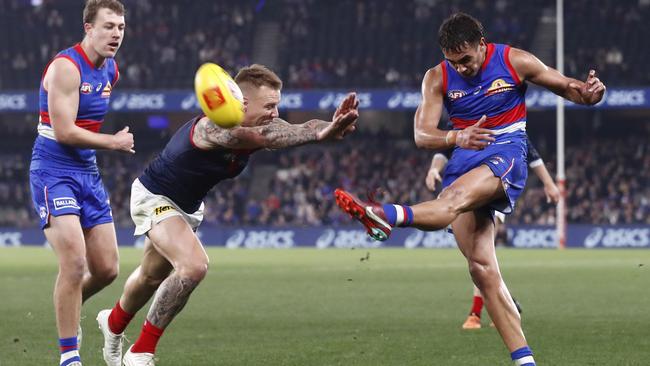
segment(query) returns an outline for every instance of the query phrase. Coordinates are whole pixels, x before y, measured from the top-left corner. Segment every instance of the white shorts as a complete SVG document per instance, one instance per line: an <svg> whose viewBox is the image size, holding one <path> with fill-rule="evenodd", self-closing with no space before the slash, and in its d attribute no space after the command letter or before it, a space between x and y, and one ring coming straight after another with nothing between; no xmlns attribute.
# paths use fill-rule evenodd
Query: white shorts
<svg viewBox="0 0 650 366"><path fill-rule="evenodd" d="M170 217L177 216L181 216L190 226L195 232L203 218L204 206L203 202L196 212L189 214L180 209L171 199L163 195L158 195L151 192L137 179L133 182L131 192L130 211L132 219L135 225L135 236L146 234L151 229L152 223L158 223Z"/></svg>

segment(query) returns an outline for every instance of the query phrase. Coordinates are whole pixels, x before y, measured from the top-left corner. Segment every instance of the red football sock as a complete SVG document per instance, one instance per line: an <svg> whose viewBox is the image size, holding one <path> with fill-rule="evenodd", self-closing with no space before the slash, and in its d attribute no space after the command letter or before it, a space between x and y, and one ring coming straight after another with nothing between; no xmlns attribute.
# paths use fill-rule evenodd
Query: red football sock
<svg viewBox="0 0 650 366"><path fill-rule="evenodd" d="M150 353L154 354L158 342L164 331L164 330L157 327L152 324L147 320L146 320L139 337L134 344L130 350L134 353Z"/></svg>
<svg viewBox="0 0 650 366"><path fill-rule="evenodd" d="M483 306L483 298L480 296L474 296L473 299L473 303L471 311L471 314L473 314L479 317L481 316L481 314Z"/></svg>
<svg viewBox="0 0 650 366"><path fill-rule="evenodd" d="M134 315L126 312L121 308L119 299L115 306L112 310L109 316L108 321L109 329L115 334L122 334Z"/></svg>

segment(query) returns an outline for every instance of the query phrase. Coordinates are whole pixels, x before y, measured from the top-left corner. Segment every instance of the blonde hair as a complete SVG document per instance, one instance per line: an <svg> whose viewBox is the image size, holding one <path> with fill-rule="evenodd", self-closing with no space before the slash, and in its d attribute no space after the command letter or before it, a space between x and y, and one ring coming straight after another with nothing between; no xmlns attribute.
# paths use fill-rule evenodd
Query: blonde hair
<svg viewBox="0 0 650 366"><path fill-rule="evenodd" d="M281 90L282 86L282 81L275 73L265 66L258 64L253 64L239 70L239 71L235 77L235 82L240 85L243 83L250 83L256 87L267 86L276 90Z"/></svg>

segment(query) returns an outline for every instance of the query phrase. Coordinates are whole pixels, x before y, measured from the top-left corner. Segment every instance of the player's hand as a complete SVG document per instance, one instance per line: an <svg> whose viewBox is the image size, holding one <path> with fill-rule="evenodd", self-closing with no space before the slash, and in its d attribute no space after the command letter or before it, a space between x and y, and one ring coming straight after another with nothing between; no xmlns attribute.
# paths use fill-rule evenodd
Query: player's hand
<svg viewBox="0 0 650 366"><path fill-rule="evenodd" d="M134 139L133 134L129 132L129 128L128 126L123 129L117 132L113 137L113 150L122 151L124 152L135 153L134 146Z"/></svg>
<svg viewBox="0 0 650 366"><path fill-rule="evenodd" d="M560 191L558 187L553 183L549 183L551 184L544 185L544 191L546 196L547 202L547 203L551 203L556 204L559 202L560 198Z"/></svg>
<svg viewBox="0 0 650 366"><path fill-rule="evenodd" d="M438 169L433 168L429 169L429 170L425 179L425 183L427 188L431 191L435 191L436 187L436 181L441 182L442 182L442 178Z"/></svg>
<svg viewBox="0 0 650 366"><path fill-rule="evenodd" d="M604 84L596 77L596 73L594 69L590 70L586 82L581 84L574 82L569 83L569 87L577 91L580 95L584 104L588 105L592 105L596 104L601 101L604 95L606 88Z"/></svg>
<svg viewBox="0 0 650 366"><path fill-rule="evenodd" d="M480 125L487 119L487 115L483 115L478 122L473 125L461 130L456 133L455 144L456 145L462 148L474 150L479 150L483 149L489 145L489 143L494 142L495 138L491 136L495 132L489 129L481 128Z"/></svg>
<svg viewBox="0 0 650 366"><path fill-rule="evenodd" d="M358 110L359 101L357 98L356 93L352 92L347 95L341 102L337 108L333 116L332 120L334 120L338 117L343 115L351 110Z"/></svg>
<svg viewBox="0 0 650 366"><path fill-rule="evenodd" d="M327 127L318 132L317 136L317 140L320 141L331 139L341 139L356 129L355 124L359 116L357 109L351 109L343 114L339 113Z"/></svg>

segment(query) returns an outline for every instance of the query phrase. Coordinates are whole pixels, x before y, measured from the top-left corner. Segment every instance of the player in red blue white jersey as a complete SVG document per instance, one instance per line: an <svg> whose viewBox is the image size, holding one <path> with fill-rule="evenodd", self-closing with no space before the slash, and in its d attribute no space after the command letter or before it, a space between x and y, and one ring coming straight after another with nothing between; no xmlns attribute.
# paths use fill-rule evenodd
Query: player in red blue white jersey
<svg viewBox="0 0 650 366"><path fill-rule="evenodd" d="M33 148L30 170L30 182L33 201L46 237L58 257L59 271L54 290L54 303L61 355L60 365L81 366L78 341L81 305L87 299L112 282L118 273L118 251L108 195L105 190L96 163L95 149L107 149L133 153L134 139L127 127L113 135L98 133L108 109L111 92L119 77L118 67L113 58L121 45L124 34L124 6L117 0L88 0L83 11L84 38L80 43L58 53L45 69L40 86L39 101L40 116L37 135Z"/></svg>
<svg viewBox="0 0 650 366"><path fill-rule="evenodd" d="M487 43L481 23L467 14L456 13L444 21L439 30L439 41L445 60L427 72L422 83L422 101L415 115L415 141L418 147L439 150L455 147L443 180L444 189L437 199L412 206L366 202L341 189L335 192L337 204L363 224L370 235L377 240L386 240L394 227L412 226L424 230L439 230L451 224L459 248L467 259L471 276L484 297L487 309L516 365L532 366L536 363L522 331L520 317L500 274L494 246L494 210L508 214L513 211L516 200L523 190L527 174L527 163L525 135L526 121L525 93L527 81L539 85L575 103L593 106L601 100L606 88L591 69L585 82L564 76L556 70L548 67L530 53L507 45ZM444 105L455 130L444 131L437 128Z"/></svg>

